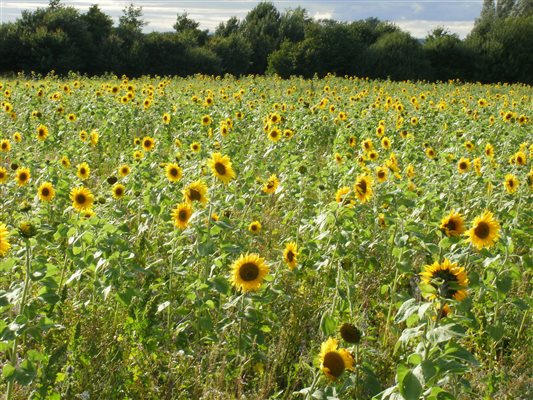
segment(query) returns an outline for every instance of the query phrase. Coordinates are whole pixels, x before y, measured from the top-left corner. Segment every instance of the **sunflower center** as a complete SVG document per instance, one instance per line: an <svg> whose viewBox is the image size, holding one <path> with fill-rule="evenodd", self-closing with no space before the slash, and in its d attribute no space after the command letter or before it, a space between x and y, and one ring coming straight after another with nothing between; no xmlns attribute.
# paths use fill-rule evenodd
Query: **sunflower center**
<svg viewBox="0 0 533 400"><path fill-rule="evenodd" d="M386 174L382 171L379 171L378 173L378 177L381 179L383 179L385 175Z"/></svg>
<svg viewBox="0 0 533 400"><path fill-rule="evenodd" d="M367 190L367 184L365 180L361 180L357 185L360 191L360 193L365 194Z"/></svg>
<svg viewBox="0 0 533 400"><path fill-rule="evenodd" d="M292 251L288 251L287 256L288 261L291 262L293 261L295 256L293 252Z"/></svg>
<svg viewBox="0 0 533 400"><path fill-rule="evenodd" d="M435 278L440 278L443 282L438 289L441 295L446 298L451 298L457 293L457 289L451 289L449 283L458 282L457 276L448 270L441 270L434 273L433 276Z"/></svg>
<svg viewBox="0 0 533 400"><path fill-rule="evenodd" d="M256 231L258 229L257 225L252 225L251 227L252 231Z"/></svg>
<svg viewBox="0 0 533 400"><path fill-rule="evenodd" d="M86 172L85 168L81 168L80 170L80 174L83 175L87 174L86 173Z"/></svg>
<svg viewBox="0 0 533 400"><path fill-rule="evenodd" d="M49 189L45 187L45 189L44 187L41 191L41 194L46 197L50 194L50 193Z"/></svg>
<svg viewBox="0 0 533 400"><path fill-rule="evenodd" d="M225 165L219 162L217 162L214 167L218 174L223 175L227 174L226 173L226 169Z"/></svg>
<svg viewBox="0 0 533 400"><path fill-rule="evenodd" d="M2 149L6 149L7 147L7 143L2 143Z"/></svg>
<svg viewBox="0 0 533 400"><path fill-rule="evenodd" d="M178 176L178 172L177 168L171 168L170 171L170 175L174 177Z"/></svg>
<svg viewBox="0 0 533 400"><path fill-rule="evenodd" d="M122 196L123 192L122 188L119 187L115 189L115 194L118 196Z"/></svg>
<svg viewBox="0 0 533 400"><path fill-rule="evenodd" d="M511 189L514 185L514 182L512 179L508 181L508 184Z"/></svg>
<svg viewBox="0 0 533 400"><path fill-rule="evenodd" d="M81 204L85 204L86 200L87 200L85 195L81 193L79 194L77 194L75 198L76 203Z"/></svg>
<svg viewBox="0 0 533 400"><path fill-rule="evenodd" d="M460 169L466 169L467 166L465 162L461 162L459 166L460 166Z"/></svg>
<svg viewBox="0 0 533 400"><path fill-rule="evenodd" d="M252 262L250 262L243 264L239 269L239 275L242 280L247 282L254 281L259 275L259 268L256 264Z"/></svg>
<svg viewBox="0 0 533 400"><path fill-rule="evenodd" d="M488 237L490 233L490 229L489 225L486 222L482 221L477 224L477 225L474 230L475 235L480 239L484 239Z"/></svg>
<svg viewBox="0 0 533 400"><path fill-rule="evenodd" d="M201 194L198 190L194 189L190 188L192 189L189 189L189 198L193 201L200 201L201 199Z"/></svg>
<svg viewBox="0 0 533 400"><path fill-rule="evenodd" d="M178 219L181 221L186 221L188 218L188 214L187 210L180 210L178 214Z"/></svg>
<svg viewBox="0 0 533 400"><path fill-rule="evenodd" d="M324 357L323 364L324 367L329 369L329 373L337 379L343 372L345 368L344 360L340 354L336 351L332 351L327 353Z"/></svg>
<svg viewBox="0 0 533 400"><path fill-rule="evenodd" d="M445 225L445 226L448 230L452 231L456 230L456 222L454 220L450 219Z"/></svg>
<svg viewBox="0 0 533 400"><path fill-rule="evenodd" d="M28 178L26 173L21 173L19 176L20 181L26 181Z"/></svg>

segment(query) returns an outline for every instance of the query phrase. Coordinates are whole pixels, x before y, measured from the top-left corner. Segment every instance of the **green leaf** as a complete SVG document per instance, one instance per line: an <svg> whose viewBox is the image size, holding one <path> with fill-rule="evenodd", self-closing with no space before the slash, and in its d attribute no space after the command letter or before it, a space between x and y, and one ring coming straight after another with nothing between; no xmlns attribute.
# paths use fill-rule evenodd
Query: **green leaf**
<svg viewBox="0 0 533 400"><path fill-rule="evenodd" d="M401 374L398 371L398 377L400 394L407 400L418 400L422 392L422 386L417 378L412 371L408 370L407 371L403 370Z"/></svg>
<svg viewBox="0 0 533 400"><path fill-rule="evenodd" d="M444 342L456 337L460 337L464 336L464 329L460 325L453 323L442 326L439 326L427 332L426 336L429 341L433 343L439 343Z"/></svg>
<svg viewBox="0 0 533 400"><path fill-rule="evenodd" d="M10 364L8 363L4 365L3 369L2 374L5 379L7 379L11 378L14 374L16 370L16 368Z"/></svg>
<svg viewBox="0 0 533 400"><path fill-rule="evenodd" d="M495 341L499 341L503 336L504 332L504 327L500 324L496 325L487 325L486 328L487 332Z"/></svg>
<svg viewBox="0 0 533 400"><path fill-rule="evenodd" d="M415 299L409 299L402 304L395 317L395 322L398 323L404 322L405 320L418 311L418 305Z"/></svg>
<svg viewBox="0 0 533 400"><path fill-rule="evenodd" d="M331 335L336 331L337 325L335 319L331 316L325 313L322 318L320 326L323 333L327 336Z"/></svg>
<svg viewBox="0 0 533 400"><path fill-rule="evenodd" d="M505 276L497 280L496 285L497 288L501 293L506 294L512 287L512 277L510 276Z"/></svg>

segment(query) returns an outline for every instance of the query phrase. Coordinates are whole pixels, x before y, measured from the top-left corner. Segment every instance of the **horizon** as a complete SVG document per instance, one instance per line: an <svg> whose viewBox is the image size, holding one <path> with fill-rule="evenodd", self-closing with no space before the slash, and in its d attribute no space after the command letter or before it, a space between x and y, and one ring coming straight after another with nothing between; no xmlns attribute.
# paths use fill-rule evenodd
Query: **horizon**
<svg viewBox="0 0 533 400"><path fill-rule="evenodd" d="M480 14L483 2L478 0L425 0L417 1L395 0L338 0L326 2L311 0L294 1L271 1L280 12L299 7L306 9L309 17L315 20L324 19L331 19L341 22L351 22L373 17L393 23L416 38L423 39L436 27L442 27L462 38L466 37L473 27L475 20ZM148 23L143 29L143 33L172 31L177 15L187 11L188 17L200 23L200 28L213 33L218 25L233 16L243 20L248 12L262 1L242 0L216 1L181 1L145 0L143 4L132 2L136 7L142 7L144 20ZM83 1L61 1L64 6L77 8L82 14L86 12L92 4L97 4L102 11L111 17L116 25L123 9L133 1L121 0ZM34 11L39 8L47 8L49 1L27 0L19 2L0 0L1 23L13 22L20 18L23 10Z"/></svg>

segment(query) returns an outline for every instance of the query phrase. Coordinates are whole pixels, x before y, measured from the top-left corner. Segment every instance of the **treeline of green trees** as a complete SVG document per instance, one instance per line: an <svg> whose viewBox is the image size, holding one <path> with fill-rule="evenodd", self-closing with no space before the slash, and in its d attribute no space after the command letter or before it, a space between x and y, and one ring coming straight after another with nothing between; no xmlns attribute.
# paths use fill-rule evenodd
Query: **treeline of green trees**
<svg viewBox="0 0 533 400"><path fill-rule="evenodd" d="M298 75L308 77L328 74L365 76L372 78L446 80L456 78L464 80L488 82L518 82L533 84L533 0L485 0L482 11L471 33L463 40L442 28L436 29L423 40L419 40L390 23L373 18L344 24L333 20L313 21L302 7L280 13L272 3L262 2L249 12L242 21L234 17L219 25L213 34L199 28L199 23L189 18L186 13L178 14L172 32L143 34L143 9L132 4L124 9L116 27L111 18L94 5L85 13L61 4L60 0L51 0L47 8L24 12L16 22L0 26L0 73L27 72L47 73L52 70L59 74L75 71L96 76L108 72L133 76L148 74L157 75L222 74L229 73L233 75L275 73L283 77Z"/></svg>

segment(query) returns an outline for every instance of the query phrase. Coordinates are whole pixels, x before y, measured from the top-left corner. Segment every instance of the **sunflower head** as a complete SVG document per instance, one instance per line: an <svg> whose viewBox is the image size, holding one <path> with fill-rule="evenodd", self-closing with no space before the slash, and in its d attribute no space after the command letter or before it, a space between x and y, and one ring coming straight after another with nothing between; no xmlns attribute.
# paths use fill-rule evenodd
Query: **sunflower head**
<svg viewBox="0 0 533 400"><path fill-rule="evenodd" d="M21 167L16 170L16 181L19 186L23 186L27 184L31 177L30 170L26 168Z"/></svg>
<svg viewBox="0 0 533 400"><path fill-rule="evenodd" d="M465 233L468 237L467 241L471 242L478 250L485 247L489 248L493 246L500 237L500 226L497 220L495 220L492 213L486 210L483 214L474 219L472 228Z"/></svg>
<svg viewBox="0 0 533 400"><path fill-rule="evenodd" d="M10 244L8 239L9 235L9 231L4 223L0 223L0 257L4 257L8 252L11 247L11 244Z"/></svg>
<svg viewBox="0 0 533 400"><path fill-rule="evenodd" d="M470 168L470 160L466 158L461 158L458 163L457 166L459 173L463 173L468 172L468 171Z"/></svg>
<svg viewBox="0 0 533 400"><path fill-rule="evenodd" d="M257 234L261 231L262 227L261 223L258 221L253 221L248 227L248 229L251 233L256 234Z"/></svg>
<svg viewBox="0 0 533 400"><path fill-rule="evenodd" d="M464 224L464 220L461 214L455 212L453 209L449 214L442 219L439 227L448 237L455 236L459 236L463 234L465 230Z"/></svg>
<svg viewBox="0 0 533 400"><path fill-rule="evenodd" d="M86 180L90 175L90 169L89 165L86 162L80 163L77 168L77 176L82 180Z"/></svg>
<svg viewBox="0 0 533 400"><path fill-rule="evenodd" d="M142 139L142 146L145 151L151 151L155 146L155 142L154 138L147 136Z"/></svg>
<svg viewBox="0 0 533 400"><path fill-rule="evenodd" d="M192 206L188 202L183 202L178 204L172 212L172 216L174 223L175 227L179 229L184 229L187 227L193 211Z"/></svg>
<svg viewBox="0 0 533 400"><path fill-rule="evenodd" d="M165 167L165 174L167 178L170 182L177 182L182 179L183 173L183 172L181 168L178 164L172 163L167 163Z"/></svg>
<svg viewBox="0 0 533 400"><path fill-rule="evenodd" d="M91 209L93 205L94 200L94 196L88 188L82 187L73 188L70 193L70 197L72 201L72 207L79 211L86 211Z"/></svg>
<svg viewBox="0 0 533 400"><path fill-rule="evenodd" d="M286 246L283 253L283 257L284 261L288 266L291 271L295 268L297 264L298 248L296 243L294 242L289 242Z"/></svg>
<svg viewBox="0 0 533 400"><path fill-rule="evenodd" d="M113 198L117 199L117 200L122 198L124 195L126 190L124 185L120 184L121 183L116 183L112 188L112 194Z"/></svg>
<svg viewBox="0 0 533 400"><path fill-rule="evenodd" d="M344 323L340 328L340 333L343 340L349 343L356 344L360 342L362 334L360 330L354 325L349 323Z"/></svg>
<svg viewBox="0 0 533 400"><path fill-rule="evenodd" d="M253 253L251 254L242 255L232 264L231 271L231 276L230 281L237 289L243 292L257 291L260 288L265 277L269 273L269 268L266 264L264 259L257 254Z"/></svg>
<svg viewBox="0 0 533 400"><path fill-rule="evenodd" d="M519 186L519 182L515 175L511 174L507 174L505 177L504 186L507 192L507 193L512 194L516 192Z"/></svg>
<svg viewBox="0 0 533 400"><path fill-rule="evenodd" d="M130 174L131 170L129 166L125 164L121 166L120 166L118 170L118 172L121 177L125 177Z"/></svg>
<svg viewBox="0 0 533 400"><path fill-rule="evenodd" d="M208 198L207 194L208 192L208 188L206 184L202 180L197 180L188 185L182 192L186 201L190 203L195 202L195 201L204 204L208 203Z"/></svg>
<svg viewBox="0 0 533 400"><path fill-rule="evenodd" d="M267 194L274 194L277 189L279 185L279 180L275 174L272 174L262 188L262 191Z"/></svg>
<svg viewBox="0 0 533 400"><path fill-rule="evenodd" d="M48 202L52 200L55 196L55 190L51 182L44 182L39 186L38 191L38 196L41 201L45 201Z"/></svg>
<svg viewBox="0 0 533 400"><path fill-rule="evenodd" d="M338 349L338 341L330 337L328 340L322 343L319 357L320 361L320 368L329 380L334 381L342 375L345 370L353 370L354 366L354 361L353 357L347 349Z"/></svg>
<svg viewBox="0 0 533 400"><path fill-rule="evenodd" d="M349 194L351 189L347 186L343 186L336 191L335 198L336 202L340 204L348 204L349 200L347 195Z"/></svg>
<svg viewBox="0 0 533 400"><path fill-rule="evenodd" d="M4 184L8 179L8 173L6 169L2 167L0 167L0 184Z"/></svg>
<svg viewBox="0 0 533 400"><path fill-rule="evenodd" d="M228 184L231 180L235 178L235 173L232 167L232 163L229 157L217 152L218 153L213 153L211 158L208 163L209 166L214 176L220 180L225 184Z"/></svg>
<svg viewBox="0 0 533 400"><path fill-rule="evenodd" d="M427 296L430 300L438 297L448 299L453 299L460 301L467 297L467 293L466 291L469 283L465 269L463 267L459 267L457 263L453 263L446 259L442 263L436 262L430 265L426 265L420 274L421 278L421 283L432 286L437 290L436 293L432 293Z"/></svg>
<svg viewBox="0 0 533 400"><path fill-rule="evenodd" d="M354 191L357 197L362 203L366 203L372 197L373 193L372 187L373 181L369 176L364 175L360 175L357 179L354 186Z"/></svg>

